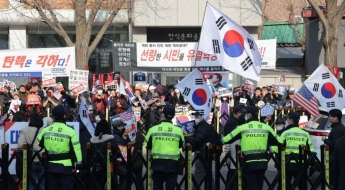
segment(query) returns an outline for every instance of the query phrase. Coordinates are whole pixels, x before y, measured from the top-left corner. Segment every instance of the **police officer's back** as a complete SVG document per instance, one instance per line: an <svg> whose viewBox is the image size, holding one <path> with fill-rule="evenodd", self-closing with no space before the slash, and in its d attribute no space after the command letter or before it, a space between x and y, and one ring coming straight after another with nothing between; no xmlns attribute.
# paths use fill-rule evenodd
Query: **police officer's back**
<svg viewBox="0 0 345 190"><path fill-rule="evenodd" d="M286 128L284 132L280 135L279 140L280 142L286 146L286 147L285 151L286 155L295 154L297 159L298 157L299 151L299 147L300 145L305 146L307 146L309 150L313 152L314 148L311 141L309 133L300 128L299 129L298 123L300 118L300 114L296 112L291 111L287 116L287 121L289 125ZM291 162L287 164L286 169L286 176L287 188L288 190L291 186L290 182L291 182L292 177L296 177L300 169L297 164L294 160L291 160ZM302 188L301 186L300 189Z"/></svg>
<svg viewBox="0 0 345 190"><path fill-rule="evenodd" d="M152 176L154 189L163 189L170 190L175 189L177 178L177 174L178 160L180 157L180 149L184 144L184 137L183 132L181 128L173 125L171 121L175 114L175 109L169 106L165 106L161 118L162 122L161 123L150 128L145 138L144 146L152 150L153 163L152 164L153 174ZM165 188L163 188L163 184L165 181Z"/></svg>
<svg viewBox="0 0 345 190"><path fill-rule="evenodd" d="M48 155L49 162L47 172L48 172L49 190L59 190L57 189L68 190L73 189L74 178L73 174L74 174L73 168L75 163L77 166L77 168L81 168L82 155L79 141L75 131L72 127L67 126L65 123L65 110L63 106L59 105L52 110L52 114L55 118L55 122L51 125L44 128L37 137L38 142L40 146L45 148Z"/></svg>
<svg viewBox="0 0 345 190"><path fill-rule="evenodd" d="M258 121L258 109L254 106L247 106L246 111L247 123L239 126L226 136L222 138L222 142L225 143L229 142L231 143L241 138L241 152L244 160L241 161L242 168L248 189L253 190L259 190L263 188L263 179L265 171L268 166L267 162L268 162L267 146L269 140L273 144L279 145L278 138L276 134L270 126L265 124Z"/></svg>

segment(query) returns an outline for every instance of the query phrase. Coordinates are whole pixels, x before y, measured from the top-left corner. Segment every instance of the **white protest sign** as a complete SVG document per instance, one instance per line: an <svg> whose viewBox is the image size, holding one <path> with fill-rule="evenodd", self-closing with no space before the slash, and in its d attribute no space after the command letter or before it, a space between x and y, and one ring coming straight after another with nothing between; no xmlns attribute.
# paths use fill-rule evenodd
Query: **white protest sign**
<svg viewBox="0 0 345 190"><path fill-rule="evenodd" d="M51 87L56 86L56 77L42 77L42 83L43 87Z"/></svg>
<svg viewBox="0 0 345 190"><path fill-rule="evenodd" d="M219 88L218 90L218 94L222 97L228 96L232 94L233 92L233 88L232 87L229 87L225 88Z"/></svg>
<svg viewBox="0 0 345 190"><path fill-rule="evenodd" d="M240 98L240 103L245 104L246 104L247 100L246 98Z"/></svg>
<svg viewBox="0 0 345 190"><path fill-rule="evenodd" d="M88 90L88 79L89 71L83 70L70 70L69 73L70 73L69 78L69 89L72 91L73 95L77 95L82 92Z"/></svg>

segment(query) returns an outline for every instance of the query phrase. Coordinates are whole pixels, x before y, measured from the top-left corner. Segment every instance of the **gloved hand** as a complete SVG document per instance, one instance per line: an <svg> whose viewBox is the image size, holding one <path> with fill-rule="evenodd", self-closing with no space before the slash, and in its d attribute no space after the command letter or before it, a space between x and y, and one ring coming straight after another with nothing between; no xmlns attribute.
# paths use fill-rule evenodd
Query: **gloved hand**
<svg viewBox="0 0 345 190"><path fill-rule="evenodd" d="M81 171L83 168L83 164L81 163L77 163L75 167L77 168L75 169Z"/></svg>
<svg viewBox="0 0 345 190"><path fill-rule="evenodd" d="M222 140L223 136L220 137L220 139L219 137L215 143L215 145L223 145L223 141Z"/></svg>

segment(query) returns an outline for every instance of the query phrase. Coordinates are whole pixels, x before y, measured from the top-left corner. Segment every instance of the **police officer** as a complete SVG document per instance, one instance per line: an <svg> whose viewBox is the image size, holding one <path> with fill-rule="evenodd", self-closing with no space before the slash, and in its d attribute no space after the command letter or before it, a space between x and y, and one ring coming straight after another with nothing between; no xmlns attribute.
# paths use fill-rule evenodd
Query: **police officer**
<svg viewBox="0 0 345 190"><path fill-rule="evenodd" d="M309 147L309 151L314 151L314 148L311 141L309 133L299 128L298 124L300 118L300 114L296 112L290 111L287 116L286 120L288 124L288 125L285 130L280 136L279 138L279 142L283 143L286 147L285 151L286 155L295 154L296 154L298 159L299 149L299 145L303 145ZM294 160L292 160L287 164L286 169L286 179L287 185L286 189L290 189L291 187L291 181L292 177L296 177L300 169L297 164ZM302 181L299 184L299 189L302 189L301 183L307 183Z"/></svg>
<svg viewBox="0 0 345 190"><path fill-rule="evenodd" d="M161 115L161 123L150 128L145 138L144 146L152 150L153 161L152 165L153 173L152 177L153 179L153 190L173 190L176 186L178 161L180 157L180 148L182 148L185 142L183 132L181 128L173 125L171 121L175 115L175 109L170 106L165 106ZM163 184L165 181L165 188L163 188Z"/></svg>
<svg viewBox="0 0 345 190"><path fill-rule="evenodd" d="M245 105L237 105L234 109L233 113L229 118L224 126L224 129L223 134L226 136L239 126L245 123L246 107ZM227 162L230 166L230 168L227 174L226 182L227 186L227 189L231 189L236 190L237 188L237 183L235 180L230 182L231 178L236 174L236 170L235 165L231 163L230 159L229 158ZM229 144L228 143L224 145L224 152L226 153L230 152L233 159L236 160L236 145L240 144L239 139L238 141L233 143Z"/></svg>
<svg viewBox="0 0 345 190"><path fill-rule="evenodd" d="M222 138L221 137L222 143L232 143L237 140L241 139L241 165L244 176L246 181L247 181L246 185L249 190L261 190L263 187L264 174L267 169L268 165L268 160L267 147L268 141L274 144L279 145L278 136L270 126L266 124L262 123L258 121L258 108L250 105L246 107L247 114L246 112L247 123L239 126L235 129L229 134Z"/></svg>
<svg viewBox="0 0 345 190"><path fill-rule="evenodd" d="M74 163L77 169L81 169L82 156L80 144L78 138L74 129L70 127L65 124L66 120L65 110L62 105L58 105L52 110L52 114L55 118L55 122L51 125L44 128L40 133L37 138L40 147L44 147L48 156L48 168L47 170L48 174L49 188L47 189L54 190L72 190L74 182Z"/></svg>

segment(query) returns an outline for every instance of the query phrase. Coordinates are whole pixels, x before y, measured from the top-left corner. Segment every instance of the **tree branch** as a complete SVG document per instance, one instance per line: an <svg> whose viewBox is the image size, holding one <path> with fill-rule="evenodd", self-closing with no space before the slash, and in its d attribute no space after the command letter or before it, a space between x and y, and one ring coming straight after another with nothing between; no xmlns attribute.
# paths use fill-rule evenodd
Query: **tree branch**
<svg viewBox="0 0 345 190"><path fill-rule="evenodd" d="M299 41L299 43L302 47L302 52L304 52L305 48L305 43L304 36L302 37L298 28L298 23L295 22L297 21L293 18L295 17L293 17L292 21L295 32L297 37ZM288 9L293 15L294 13L294 6L292 0L288 1L291 3L288 5Z"/></svg>
<svg viewBox="0 0 345 190"><path fill-rule="evenodd" d="M92 9L90 13L89 20L87 22L86 26L85 39L86 37L85 41L89 44L89 43L91 36L92 31L92 27L94 23L94 21L101 6L104 0L95 0L95 4Z"/></svg>
<svg viewBox="0 0 345 190"><path fill-rule="evenodd" d="M57 18L55 14L48 3L47 4L46 0L44 4L41 4L37 1L39 0L34 0L34 4L28 3L28 1L25 1L26 4L36 9L41 17L46 22L49 27L59 35L63 37L66 42L67 46L73 46L73 44L71 40L64 29L63 28ZM53 22L47 17L46 12L45 14L42 8L42 5L46 8L52 17L53 18Z"/></svg>
<svg viewBox="0 0 345 190"><path fill-rule="evenodd" d="M307 0L317 13L325 29L325 31L327 31L329 27L328 24L328 20L327 20L325 15L324 15L322 10L320 9L318 5L315 1L316 0Z"/></svg>
<svg viewBox="0 0 345 190"><path fill-rule="evenodd" d="M338 10L336 17L337 17L337 20L340 20L343 16L345 12L345 2L344 0Z"/></svg>
<svg viewBox="0 0 345 190"><path fill-rule="evenodd" d="M96 36L96 38L94 39L89 47L88 52L88 56L90 56L92 52L93 52L95 48L106 31L107 29L110 25L117 14L118 12L121 8L125 1L126 0L121 0L117 6L116 5L106 21L103 25L102 27Z"/></svg>

